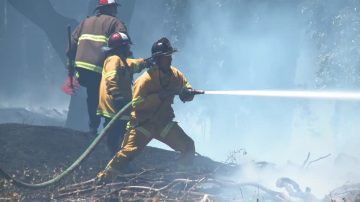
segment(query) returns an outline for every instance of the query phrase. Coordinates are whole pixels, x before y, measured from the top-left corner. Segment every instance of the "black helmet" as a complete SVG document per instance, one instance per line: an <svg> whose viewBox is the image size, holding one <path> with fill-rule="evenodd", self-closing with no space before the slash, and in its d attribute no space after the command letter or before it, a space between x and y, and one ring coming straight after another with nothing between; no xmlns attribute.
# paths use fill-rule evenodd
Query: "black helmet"
<svg viewBox="0 0 360 202"><path fill-rule="evenodd" d="M171 46L170 42L167 38L163 37L154 43L151 50L152 56L153 57L155 57L163 55L170 55L178 50L176 50L176 49Z"/></svg>
<svg viewBox="0 0 360 202"><path fill-rule="evenodd" d="M130 45L132 44L131 40L127 34L123 32L114 32L109 38L108 42L108 46L103 48L104 51L108 51L123 47L123 46Z"/></svg>

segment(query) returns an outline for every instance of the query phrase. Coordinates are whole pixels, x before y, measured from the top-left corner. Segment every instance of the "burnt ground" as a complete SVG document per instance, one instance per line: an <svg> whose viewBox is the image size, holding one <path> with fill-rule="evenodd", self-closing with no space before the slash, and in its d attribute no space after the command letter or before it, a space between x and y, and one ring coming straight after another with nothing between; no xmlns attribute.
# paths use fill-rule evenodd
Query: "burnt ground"
<svg viewBox="0 0 360 202"><path fill-rule="evenodd" d="M7 172L16 178L29 183L39 183L51 179L65 169L74 162L89 145L93 139L89 134L61 127L43 126L37 126L21 124L0 124L0 167ZM157 186L162 187L176 179L191 179L191 176L195 176L194 180L202 176L219 168L224 168L223 164L216 162L204 157L196 157L196 163L202 167L191 171L190 176L185 172L178 172L175 161L180 156L175 152L150 147L146 147L142 152L130 165L128 169L124 172L123 181L132 181L121 186L132 185L153 186L157 182L150 182L154 176L161 182ZM52 198L62 201L74 200L77 198L87 198L92 197L100 191L88 191L84 196L78 194L74 195L70 194L71 190L67 191L64 187L73 184L89 180L96 176L99 171L104 168L111 157L103 140L97 147L93 153L70 175L66 177L56 186L38 190L31 190L17 187L0 177L0 201L6 200L35 201L47 201ZM140 175L146 176L141 183L133 179L132 175ZM106 191L102 191L100 195L106 194Z"/></svg>
<svg viewBox="0 0 360 202"><path fill-rule="evenodd" d="M360 184L348 185L338 188L322 200L317 199L307 192L291 192L295 186L286 177L283 183L290 182L283 187L287 187L285 192L276 192L258 184L246 183L236 183L226 177L239 170L240 166L219 163L205 157L197 156L193 167L184 168L179 166L176 161L179 156L178 153L150 147L146 147L136 159L130 164L129 168L122 172L114 182L107 184L95 184L92 180L100 170L104 168L111 157L104 142L101 142L90 156L83 162L79 168L55 185L42 189L35 190L17 187L0 176L0 201L293 201L294 197L299 201L356 201L360 201ZM59 174L75 161L94 139L86 133L60 127L27 125L23 124L0 124L0 167L14 177L28 183L39 183L51 179Z"/></svg>

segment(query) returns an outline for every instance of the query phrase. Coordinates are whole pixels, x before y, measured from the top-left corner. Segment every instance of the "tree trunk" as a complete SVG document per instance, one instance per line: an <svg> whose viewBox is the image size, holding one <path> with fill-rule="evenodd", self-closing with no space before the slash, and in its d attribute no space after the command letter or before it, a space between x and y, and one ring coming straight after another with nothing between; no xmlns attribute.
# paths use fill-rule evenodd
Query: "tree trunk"
<svg viewBox="0 0 360 202"><path fill-rule="evenodd" d="M24 1L22 0L8 0L9 3L15 8L32 22L41 28L46 34L50 42L65 65L66 60L64 52L66 48L67 43L66 42L67 38L66 37L66 29L67 25L71 25L73 28L77 24L76 20L65 17L56 12L51 4L49 0Z"/></svg>

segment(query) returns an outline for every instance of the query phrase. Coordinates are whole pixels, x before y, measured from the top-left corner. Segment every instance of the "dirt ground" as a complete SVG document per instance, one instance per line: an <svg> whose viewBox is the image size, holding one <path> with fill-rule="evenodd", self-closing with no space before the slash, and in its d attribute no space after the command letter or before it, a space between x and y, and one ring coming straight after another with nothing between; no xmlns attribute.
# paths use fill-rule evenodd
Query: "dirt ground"
<svg viewBox="0 0 360 202"><path fill-rule="evenodd" d="M61 127L41 126L37 126L21 124L0 124L0 167L7 172L16 178L28 183L37 183L49 180L71 165L89 145L93 139L89 134ZM104 139L94 151L75 172L65 178L58 186L34 191L16 187L7 181L0 178L0 201L11 201L15 200L24 201L49 201L57 191L59 187L88 180L96 176L99 171L104 168L107 163L111 158L110 154L106 146ZM168 167L168 163L175 162L179 156L176 152L168 151L150 147L146 147L143 151L130 165L127 172L132 173L140 172L145 169L162 168ZM221 164L202 157L197 157L196 160L199 164L206 165L210 170ZM67 201L65 197L63 201Z"/></svg>
<svg viewBox="0 0 360 202"><path fill-rule="evenodd" d="M228 176L242 167L217 162L205 157L197 156L193 167L184 170L179 168L176 163L179 153L150 147L146 147L137 158L135 158L127 169L121 173L115 182L104 185L96 185L92 180L100 170L104 168L111 157L104 140L96 148L94 152L71 174L67 176L56 185L42 189L34 190L17 187L0 176L0 201L141 201L256 201L262 199L269 201L293 201L286 192L276 192L258 184L246 183L235 183L228 179L222 179L218 176ZM27 183L39 183L51 179L59 174L75 161L85 150L95 138L86 133L60 127L27 125L23 124L0 124L0 167L12 176ZM342 186L332 192L334 196L327 196L322 200L317 199L311 200L315 202L326 201L360 201L360 184ZM310 194L306 193L299 193L303 200L297 200L308 202Z"/></svg>

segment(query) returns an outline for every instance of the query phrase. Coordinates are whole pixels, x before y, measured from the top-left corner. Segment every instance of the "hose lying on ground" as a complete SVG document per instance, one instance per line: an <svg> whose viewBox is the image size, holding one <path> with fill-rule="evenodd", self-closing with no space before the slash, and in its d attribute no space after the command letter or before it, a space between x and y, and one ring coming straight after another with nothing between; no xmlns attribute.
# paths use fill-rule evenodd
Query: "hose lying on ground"
<svg viewBox="0 0 360 202"><path fill-rule="evenodd" d="M64 177L69 174L80 165L83 160L93 151L95 147L107 133L112 126L113 126L115 121L126 112L127 109L131 106L132 102L130 102L124 106L113 118L109 123L102 131L94 140L81 156L70 166L63 172L54 178L45 182L34 184L26 183L19 180L15 179L8 174L2 169L0 167L0 176L2 176L6 179L8 180L12 180L13 184L20 187L35 189L49 187L47 186L53 185L58 182Z"/></svg>

